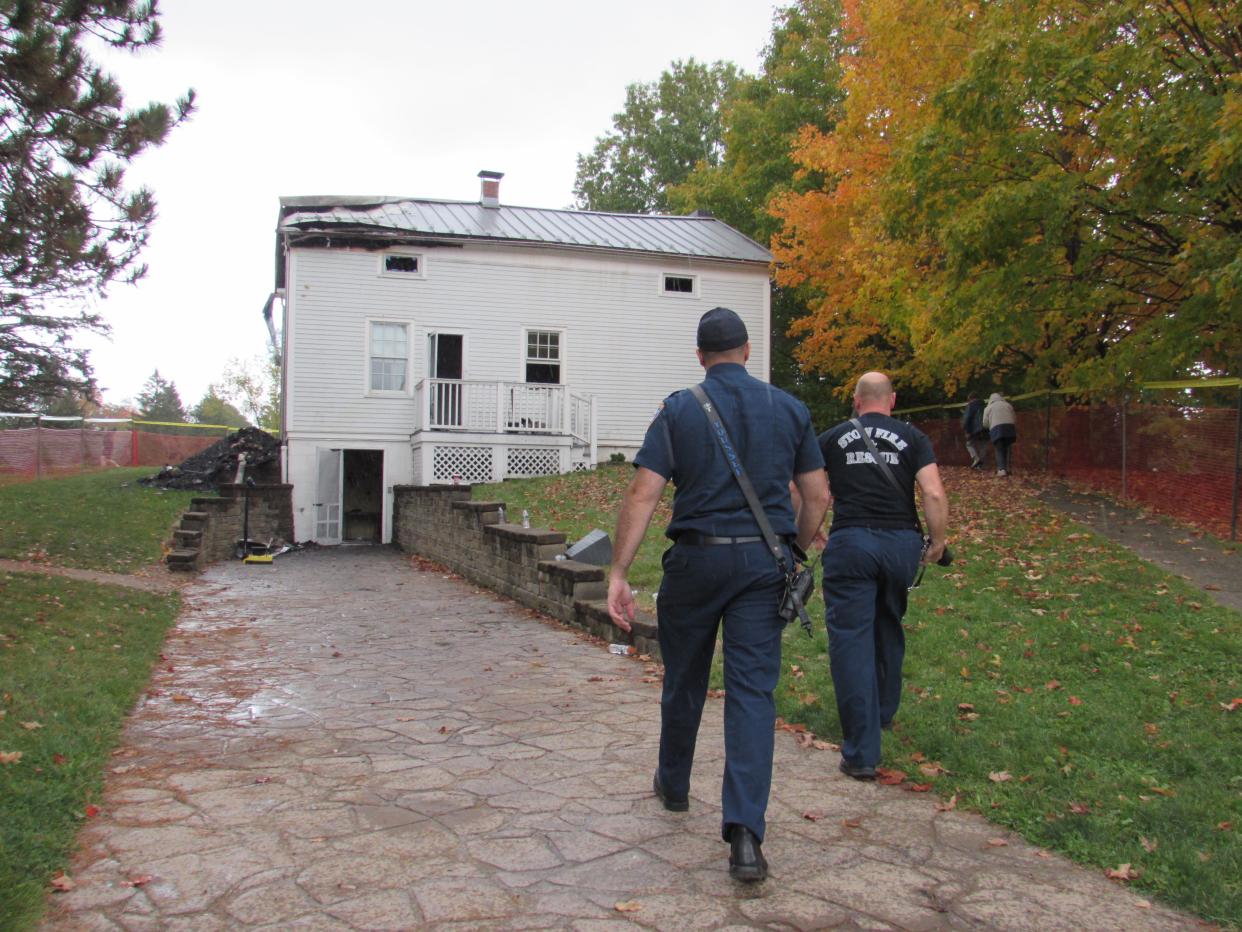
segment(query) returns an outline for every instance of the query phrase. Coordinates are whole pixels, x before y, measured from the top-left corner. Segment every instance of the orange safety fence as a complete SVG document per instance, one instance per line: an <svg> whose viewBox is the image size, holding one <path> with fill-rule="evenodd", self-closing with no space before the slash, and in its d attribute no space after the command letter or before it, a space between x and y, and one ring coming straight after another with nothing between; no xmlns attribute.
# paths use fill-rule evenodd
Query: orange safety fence
<svg viewBox="0 0 1242 932"><path fill-rule="evenodd" d="M37 426L0 430L0 475L9 478L39 478L103 468L176 465L218 441L231 428L201 429L196 426L193 433L172 433L135 429L103 429L88 427L50 427Z"/></svg>
<svg viewBox="0 0 1242 932"><path fill-rule="evenodd" d="M1238 406L1206 405L1204 397L1190 398L1184 390L1174 404L1167 396L1155 401L1132 401L1065 405L1047 396L1015 401L1017 440L1011 451L1012 470L1040 471L1144 506L1224 538L1237 537L1242 484L1238 454L1242 416ZM969 466L960 419L961 405L939 409L935 416L925 409L903 415L931 438L940 464ZM989 444L985 468L995 464Z"/></svg>

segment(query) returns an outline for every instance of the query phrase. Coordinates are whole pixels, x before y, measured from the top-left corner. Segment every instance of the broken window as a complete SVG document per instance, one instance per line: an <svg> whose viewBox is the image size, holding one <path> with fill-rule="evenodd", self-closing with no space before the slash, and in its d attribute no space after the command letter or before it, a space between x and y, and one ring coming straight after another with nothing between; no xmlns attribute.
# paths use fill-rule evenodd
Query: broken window
<svg viewBox="0 0 1242 932"><path fill-rule="evenodd" d="M383 270L385 274L421 275L421 257L417 255L401 254L384 254L383 259Z"/></svg>
<svg viewBox="0 0 1242 932"><path fill-rule="evenodd" d="M693 295L695 291L695 279L693 276L665 274L663 278L664 284L663 290L667 293Z"/></svg>

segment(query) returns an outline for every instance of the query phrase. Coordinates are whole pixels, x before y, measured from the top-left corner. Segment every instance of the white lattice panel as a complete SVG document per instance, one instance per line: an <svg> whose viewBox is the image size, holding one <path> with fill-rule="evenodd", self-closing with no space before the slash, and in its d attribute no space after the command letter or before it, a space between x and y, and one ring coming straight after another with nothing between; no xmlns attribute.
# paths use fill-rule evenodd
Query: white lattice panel
<svg viewBox="0 0 1242 932"><path fill-rule="evenodd" d="M492 449L487 447L451 446L435 445L433 457L433 482L451 482L455 477L462 482L490 482L492 478Z"/></svg>
<svg viewBox="0 0 1242 932"><path fill-rule="evenodd" d="M555 448L537 448L515 447L508 450L506 476L536 476L557 474L560 470L560 459L559 450Z"/></svg>

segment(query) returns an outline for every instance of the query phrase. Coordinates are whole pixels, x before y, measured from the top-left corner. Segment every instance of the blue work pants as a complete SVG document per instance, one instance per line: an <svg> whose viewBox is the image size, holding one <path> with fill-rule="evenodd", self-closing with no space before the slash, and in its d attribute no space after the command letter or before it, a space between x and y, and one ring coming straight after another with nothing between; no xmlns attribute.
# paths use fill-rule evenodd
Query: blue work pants
<svg viewBox="0 0 1242 932"><path fill-rule="evenodd" d="M900 703L904 654L903 617L907 606L908 588L915 577L922 551L922 537L917 531L849 527L832 530L823 557L823 587L831 672L843 734L842 755L847 765L873 768L881 758L881 726L890 724Z"/></svg>
<svg viewBox="0 0 1242 932"><path fill-rule="evenodd" d="M657 600L659 640L665 669L662 692L659 779L672 797L687 798L698 729L704 705L717 634L723 624L725 766L722 790L722 837L728 840L731 825L746 825L762 842L771 783L775 720L774 692L780 672L782 621L776 614L785 579L764 542L724 545L675 544L663 555L664 574Z"/></svg>

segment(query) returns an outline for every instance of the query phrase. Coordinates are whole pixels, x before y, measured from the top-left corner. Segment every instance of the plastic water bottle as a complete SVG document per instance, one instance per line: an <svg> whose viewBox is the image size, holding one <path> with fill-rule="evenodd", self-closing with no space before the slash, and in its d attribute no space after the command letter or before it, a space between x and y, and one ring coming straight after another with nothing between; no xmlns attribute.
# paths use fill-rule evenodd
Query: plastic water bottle
<svg viewBox="0 0 1242 932"><path fill-rule="evenodd" d="M522 528L531 528L529 511L523 508L522 517Z"/></svg>
<svg viewBox="0 0 1242 932"><path fill-rule="evenodd" d="M506 515L504 505L500 505L498 509L498 513L499 523L504 524L506 521Z"/></svg>

